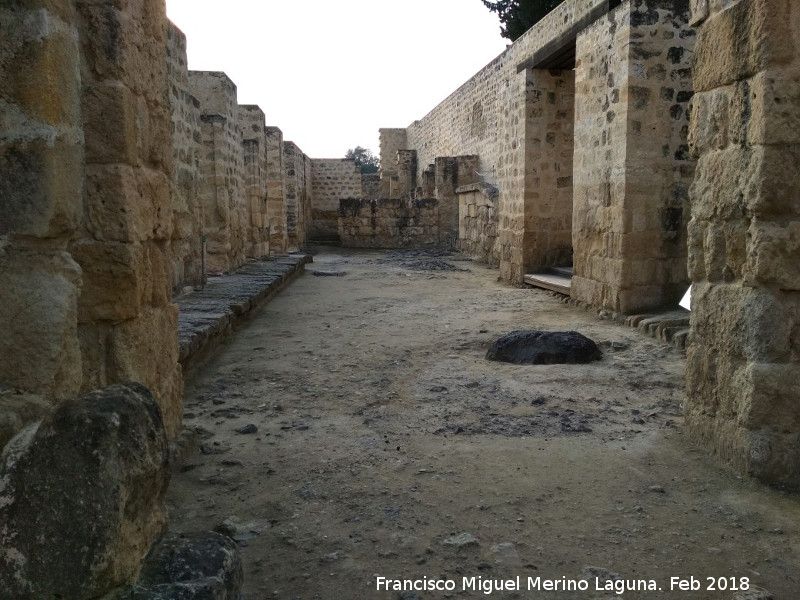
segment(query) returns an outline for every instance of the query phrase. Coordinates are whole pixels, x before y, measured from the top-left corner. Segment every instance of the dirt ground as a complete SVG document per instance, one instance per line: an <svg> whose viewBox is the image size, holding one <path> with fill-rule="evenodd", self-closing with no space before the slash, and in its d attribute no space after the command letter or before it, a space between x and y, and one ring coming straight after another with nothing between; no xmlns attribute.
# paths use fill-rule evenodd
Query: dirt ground
<svg viewBox="0 0 800 600"><path fill-rule="evenodd" d="M676 350L634 330L562 304L543 290L514 288L497 282L497 271L459 257L410 252L325 250L318 253L304 275L262 308L186 385L184 421L201 435L201 447L173 478L168 500L172 530L185 531L222 527L238 541L244 558L246 599L517 598L727 599L740 597L730 588L758 586L785 600L800 598L800 497L771 489L730 472L684 438L682 427L684 357ZM507 331L529 329L577 330L601 344L603 360L585 365L520 366L486 361L484 355L491 342ZM450 591L377 589L379 577L456 588ZM643 580L661 589L619 593L617 580ZM588 590L553 591L573 585L584 576ZM682 591L674 576L699 589ZM709 591L709 577L728 591ZM496 581L519 578L519 589ZM314 276L315 269L340 276Z"/></svg>

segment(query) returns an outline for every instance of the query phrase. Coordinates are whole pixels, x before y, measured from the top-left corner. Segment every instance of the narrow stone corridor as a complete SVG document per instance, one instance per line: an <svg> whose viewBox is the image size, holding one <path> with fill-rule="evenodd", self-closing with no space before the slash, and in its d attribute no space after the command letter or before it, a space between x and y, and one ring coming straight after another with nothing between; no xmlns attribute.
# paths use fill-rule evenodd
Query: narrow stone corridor
<svg viewBox="0 0 800 600"><path fill-rule="evenodd" d="M745 598L730 590L731 580L767 589L778 598L791 598L800 583L800 506L795 499L722 468L683 438L682 415L684 359L679 351L632 329L566 306L542 290L511 288L496 282L497 271L448 253L323 250L304 274L264 306L186 384L184 423L198 433L198 448L173 477L168 499L172 531L220 530L236 539L244 557L246 598L312 599L485 597L479 582L520 577L521 588L492 592L506 598ZM529 328L579 331L599 343L604 359L587 365L522 366L489 362L483 358L491 342L508 331ZM453 591L394 591L392 587L377 589L378 578L455 582ZM588 590L577 594L527 589L538 578L559 581L588 580ZM617 580L654 582L662 591L615 592ZM690 594L671 588L671 576L701 581L703 590ZM707 591L707 577L727 578L728 591Z"/></svg>

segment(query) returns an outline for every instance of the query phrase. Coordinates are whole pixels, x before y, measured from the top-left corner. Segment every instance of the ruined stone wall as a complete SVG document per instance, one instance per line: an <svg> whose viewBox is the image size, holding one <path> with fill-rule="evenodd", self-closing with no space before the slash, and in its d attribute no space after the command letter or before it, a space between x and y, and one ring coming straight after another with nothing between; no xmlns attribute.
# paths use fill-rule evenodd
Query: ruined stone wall
<svg viewBox="0 0 800 600"><path fill-rule="evenodd" d="M458 248L460 252L472 258L493 266L499 265L499 249L496 243L498 222L497 199L498 194L496 188L484 183L459 187L456 191L459 202L459 241Z"/></svg>
<svg viewBox="0 0 800 600"><path fill-rule="evenodd" d="M577 41L576 95L573 240L575 249L575 273L572 296L589 304L623 312L629 312L677 303L686 288L686 226L688 219L688 189L694 173L686 142L692 85L690 67L695 32L689 27L689 4L687 0L648 0L632 3L626 2L582 32Z"/></svg>
<svg viewBox="0 0 800 600"><path fill-rule="evenodd" d="M771 483L800 487L800 414L797 409L800 384L800 206L797 191L800 187L800 4L789 0L741 0L737 2L694 2L694 18L699 26L696 51L690 146L699 159L691 194L692 215L689 231L689 268L692 281L691 333L687 350L687 397L685 406L687 430L736 467Z"/></svg>
<svg viewBox="0 0 800 600"><path fill-rule="evenodd" d="M202 261L202 234L204 226L203 211L199 201L200 179L200 155L203 149L200 116L200 103L190 90L186 50L186 37L171 21L168 25L168 34L166 51L169 70L173 168L170 192L173 217L170 264L172 276L171 284L174 292L181 292L184 286L196 286L203 284Z"/></svg>
<svg viewBox="0 0 800 600"><path fill-rule="evenodd" d="M338 233L343 246L358 248L417 248L429 246L437 246L439 241L439 218L438 201L434 199L381 199L371 200L354 198L341 200L338 223Z"/></svg>
<svg viewBox="0 0 800 600"><path fill-rule="evenodd" d="M172 166L168 77L166 56L167 26L163 1L147 0L122 10L93 2L41 2L35 10L4 5L0 21L4 42L0 51L2 75L2 135L0 139L0 193L3 203L0 237L0 270L4 279L0 315L4 331L0 345L0 378L6 387L56 401L119 381L138 381L151 389L163 412L168 433L174 437L180 427L182 380L177 358L177 309L170 301L170 240L174 229L170 193ZM3 414L3 421L21 424L18 416Z"/></svg>
<svg viewBox="0 0 800 600"><path fill-rule="evenodd" d="M284 156L287 234L289 249L298 249L306 246L307 240L308 225L311 221L311 160L294 142L284 142Z"/></svg>
<svg viewBox="0 0 800 600"><path fill-rule="evenodd" d="M363 197L360 170L353 159L312 159L311 164L312 212L312 220L309 230L309 239L335 239L338 235L339 199L350 198L358 199Z"/></svg>
<svg viewBox="0 0 800 600"><path fill-rule="evenodd" d="M245 200L243 189L243 157L242 134L238 121L238 108L235 84L223 72L189 71L190 85L201 106L201 127L203 146L200 163L200 199L204 216L206 244L206 269L210 274L227 272L243 264L245 259L244 229L249 220L249 204Z"/></svg>
<svg viewBox="0 0 800 600"><path fill-rule="evenodd" d="M381 191L379 196L390 197L391 182L392 178L397 176L397 155L399 151L408 148L408 142L406 129L392 128L381 128L379 131L379 155L381 159L380 180L381 178Z"/></svg>
<svg viewBox="0 0 800 600"><path fill-rule="evenodd" d="M269 163L269 151L264 112L256 105L240 105L238 116L239 126L242 132L243 160L244 177L243 182L244 187L243 191L249 214L249 218L244 227L244 253L247 258L258 258L268 255L270 250L270 242L268 208L268 190L270 170Z"/></svg>

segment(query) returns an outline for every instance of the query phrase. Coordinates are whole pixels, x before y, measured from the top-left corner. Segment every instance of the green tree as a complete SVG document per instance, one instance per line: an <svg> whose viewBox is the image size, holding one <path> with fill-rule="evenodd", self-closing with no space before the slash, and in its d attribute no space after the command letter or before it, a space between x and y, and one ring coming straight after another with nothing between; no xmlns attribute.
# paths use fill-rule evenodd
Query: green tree
<svg viewBox="0 0 800 600"><path fill-rule="evenodd" d="M357 146L353 149L348 149L345 155L345 158L355 160L356 164L360 166L361 172L363 174L377 173L379 167L379 158L374 155L371 150L358 146Z"/></svg>
<svg viewBox="0 0 800 600"><path fill-rule="evenodd" d="M547 14L565 0L499 0L495 2L485 0L481 0L490 11L497 13L501 24L501 36L513 42Z"/></svg>

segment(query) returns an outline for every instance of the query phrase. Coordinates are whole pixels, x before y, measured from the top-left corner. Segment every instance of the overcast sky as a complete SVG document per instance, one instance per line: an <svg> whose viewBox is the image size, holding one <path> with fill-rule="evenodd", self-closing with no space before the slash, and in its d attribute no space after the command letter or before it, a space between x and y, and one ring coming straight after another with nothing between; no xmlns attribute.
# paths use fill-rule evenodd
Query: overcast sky
<svg viewBox="0 0 800 600"><path fill-rule="evenodd" d="M281 127L286 141L294 141L305 153L314 158L342 157L347 149L360 145L378 153L378 127L405 127L428 112L506 48L507 40L500 37L498 19L478 0L172 0L166 0L169 18L187 35L189 69L224 71L237 84L239 104L258 104L266 114L267 124Z"/></svg>

